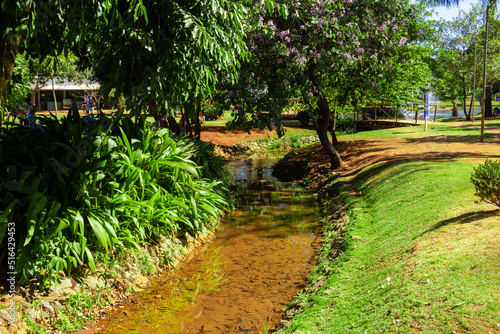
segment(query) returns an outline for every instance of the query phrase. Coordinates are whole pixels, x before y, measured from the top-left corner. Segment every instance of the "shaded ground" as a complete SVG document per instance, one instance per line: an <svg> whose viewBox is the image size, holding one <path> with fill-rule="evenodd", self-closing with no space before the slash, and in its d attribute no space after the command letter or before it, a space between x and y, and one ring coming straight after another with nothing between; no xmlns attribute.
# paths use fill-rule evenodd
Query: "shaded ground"
<svg viewBox="0 0 500 334"><path fill-rule="evenodd" d="M470 123L458 122L456 123L446 123L446 125L464 127L471 130L471 135L466 137L462 136L444 135L434 131L430 125L428 135L424 137L404 139L393 137L389 138L379 137L369 140L357 138L341 139L337 148L345 164L344 168L335 172L343 176L355 175L358 171L367 166L378 162L389 163L396 163L403 161L429 159L436 161L450 159L464 159L476 161L483 161L487 158L494 159L500 159L500 129L486 126L487 135L483 142L479 142L480 122ZM316 172L327 173L328 165L328 157L323 153L322 146L318 143L311 146L302 153L301 159L310 163L314 163L315 166L308 177L315 179L319 177Z"/></svg>
<svg viewBox="0 0 500 334"><path fill-rule="evenodd" d="M263 138L277 137L276 132L272 132L268 130L253 130L250 134L241 129L231 131L227 130L225 126L202 126L201 135L201 140L211 143L215 145L233 145L243 141L253 140Z"/></svg>

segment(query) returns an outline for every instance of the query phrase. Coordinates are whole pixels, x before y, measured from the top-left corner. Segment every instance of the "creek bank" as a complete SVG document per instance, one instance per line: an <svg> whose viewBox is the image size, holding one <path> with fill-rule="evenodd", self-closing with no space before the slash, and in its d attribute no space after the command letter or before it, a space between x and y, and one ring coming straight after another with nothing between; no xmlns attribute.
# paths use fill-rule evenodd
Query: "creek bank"
<svg viewBox="0 0 500 334"><path fill-rule="evenodd" d="M106 314L107 310L115 306L121 301L129 298L130 294L140 289L147 287L151 276L172 269L193 250L212 238L215 230L210 230L202 232L194 237L188 234L172 239L163 238L157 243L145 247L138 253L127 253L110 268L99 267L97 275L87 272L80 272L78 276L72 277L66 277L61 272L59 284L53 283L49 290L42 292L24 287L18 287L14 301L17 307L16 318L13 324L6 307L11 302L6 291L0 288L0 333L23 333L43 331L50 333L61 333L53 325L61 319L61 315L67 319L70 314L64 314L64 305L77 294L81 298L90 297L94 301L93 310L85 309L84 312L92 323ZM219 146L215 148L215 153L222 158L234 160L262 155L266 150L271 148L288 150L295 146L300 146L317 141L317 135L308 137L286 138L244 142L231 146ZM85 333L85 327L77 333ZM87 324L90 328L93 324Z"/></svg>
<svg viewBox="0 0 500 334"><path fill-rule="evenodd" d="M229 159L234 160L242 159L254 156L264 155L269 153L268 150L276 149L289 151L289 150L319 141L318 136L314 135L315 136L308 136L286 137L278 138L276 139L272 138L264 140L254 140L242 142L234 145L215 145L214 151L216 155L224 159L229 160Z"/></svg>
<svg viewBox="0 0 500 334"><path fill-rule="evenodd" d="M336 180L336 173L341 170L333 171L329 169L330 162L326 159L311 159L317 153L317 149L310 146L290 152L274 166L273 175L284 181L299 181L310 191L317 194L322 220L320 224L322 228L322 239L318 257L318 264L315 270L310 275L310 282L296 298L291 302L283 313L281 320L276 323L274 327L270 329L269 333L284 333L295 316L301 313L308 307L312 306L312 297L322 289L329 276L333 271L332 267L335 263L346 251L349 237L346 233L350 218L347 214L349 207L341 193L342 187Z"/></svg>
<svg viewBox="0 0 500 334"><path fill-rule="evenodd" d="M203 230L194 237L187 233L179 237L168 239L164 237L156 243L143 248L141 252L124 254L120 260L107 268L102 267L98 268L98 273L88 274L72 277L65 277L61 271L59 284L54 283L47 291L40 291L23 286L17 287L16 294L13 300L16 306L15 320L13 321L8 307L12 302L5 290L1 288L0 295L0 334L9 333L25 334L32 332L61 333L54 324L69 321L68 316L73 316L64 312L65 305L73 298L84 304L85 299L93 301L93 309L82 309L88 319L93 322L106 314L107 310L127 298L134 292L146 288L152 275L158 275L163 272L174 268L192 251L214 237L215 228L211 230ZM77 333L85 333L85 327Z"/></svg>

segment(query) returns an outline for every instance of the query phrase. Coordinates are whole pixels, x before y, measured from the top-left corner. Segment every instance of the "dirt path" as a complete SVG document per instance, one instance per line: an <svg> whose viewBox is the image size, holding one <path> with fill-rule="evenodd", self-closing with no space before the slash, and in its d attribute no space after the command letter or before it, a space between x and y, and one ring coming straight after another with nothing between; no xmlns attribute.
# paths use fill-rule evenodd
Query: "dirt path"
<svg viewBox="0 0 500 334"><path fill-rule="evenodd" d="M272 132L268 130L252 130L250 134L241 129L236 130L232 131L227 130L225 126L202 126L201 133L201 140L211 143L215 145L233 145L243 141L254 140L264 138L277 137L276 132Z"/></svg>
<svg viewBox="0 0 500 334"><path fill-rule="evenodd" d="M427 136L411 139L377 137L370 141L363 139L356 139L340 140L340 144L337 148L346 166L343 170L337 171L345 175L353 174L368 165L379 162L396 163L397 161L431 159L437 160L448 159L467 159L479 161L483 161L487 158L500 159L500 128L488 128L486 132L490 135L483 142L479 142L480 123L445 123L448 125L465 127L475 134L467 137L462 136L444 135L434 132L430 125ZM328 165L328 159L323 152L321 145L315 144L310 147L306 159L315 162L318 167L324 167Z"/></svg>

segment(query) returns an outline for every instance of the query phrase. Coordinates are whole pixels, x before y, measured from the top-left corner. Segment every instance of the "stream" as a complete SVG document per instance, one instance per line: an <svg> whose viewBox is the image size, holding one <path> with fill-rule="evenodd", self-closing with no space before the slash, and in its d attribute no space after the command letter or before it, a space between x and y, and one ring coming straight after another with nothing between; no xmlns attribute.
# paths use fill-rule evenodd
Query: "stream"
<svg viewBox="0 0 500 334"><path fill-rule="evenodd" d="M308 274L315 264L315 256L318 243L318 217L314 197L296 184L278 182L271 174L276 158L259 158L254 160L232 162L227 168L228 173L239 199L238 207L224 217L213 239L193 251L173 270L151 280L150 286L132 297L109 314L98 326L100 333L260 333L272 327L279 320L283 310L306 284Z"/></svg>

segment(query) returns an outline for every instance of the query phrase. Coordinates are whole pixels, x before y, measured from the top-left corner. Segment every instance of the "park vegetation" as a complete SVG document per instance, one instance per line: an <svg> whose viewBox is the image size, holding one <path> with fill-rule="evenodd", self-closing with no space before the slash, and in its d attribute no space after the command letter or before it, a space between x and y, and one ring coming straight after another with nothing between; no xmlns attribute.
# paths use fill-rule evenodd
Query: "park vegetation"
<svg viewBox="0 0 500 334"><path fill-rule="evenodd" d="M442 43L449 50L441 52L423 39L437 30L423 21L426 11L422 5L403 0L377 1L366 0L252 1L129 1L69 0L46 1L16 0L2 2L0 28L0 127L9 108L32 92L26 82L34 76L52 81L69 64L83 70L92 68L93 78L99 82L104 96L120 107L116 117L81 118L74 109L63 119L48 117L42 119L43 132L12 124L0 131L0 261L7 272L7 224L15 222L16 267L8 269L17 272L18 283L36 282L42 289L56 279L60 270L70 274L86 269L95 271L118 252L142 247L164 236L174 237L186 233L193 234L213 226L218 218L229 206L220 177L220 164L210 148L183 136L199 134L201 106L208 105L217 114L231 109L233 119L228 124L229 128L270 128L283 135L282 112L298 101L302 115L314 123L319 138L333 168L341 167L343 162L335 147L337 140L335 133L337 115L368 106L402 106L408 102L418 102L429 89L431 74L438 78L439 89L455 99L459 90L465 96L471 92L470 76L464 74L458 79L446 71L453 68L470 66L472 37L466 37L459 58L450 47L455 44L452 39ZM482 26L478 23L466 31L475 33L478 41ZM150 125L143 119L146 114L153 116L155 123ZM181 121L175 118L175 109L182 113ZM125 108L130 116L122 116ZM350 121L341 121L340 128Z"/></svg>
<svg viewBox="0 0 500 334"><path fill-rule="evenodd" d="M85 124L76 112L59 122L56 118L43 118L47 131L43 133L18 127L0 132L2 145L0 186L2 222L16 222L15 237L18 243L16 267L8 269L19 273L18 284L25 284L34 277L43 289L62 271L68 274L77 273L87 268L95 272L101 263L105 264L125 249L137 250L166 236L172 238L188 233L194 236L197 232L213 228L219 217L228 207L221 182L214 179L221 175L220 165L210 149L202 144L176 138L166 129L156 129L142 122L134 123L127 118L112 123L107 117ZM1 256L5 262L7 248L2 246ZM2 224L1 234L6 234L6 224Z"/></svg>

